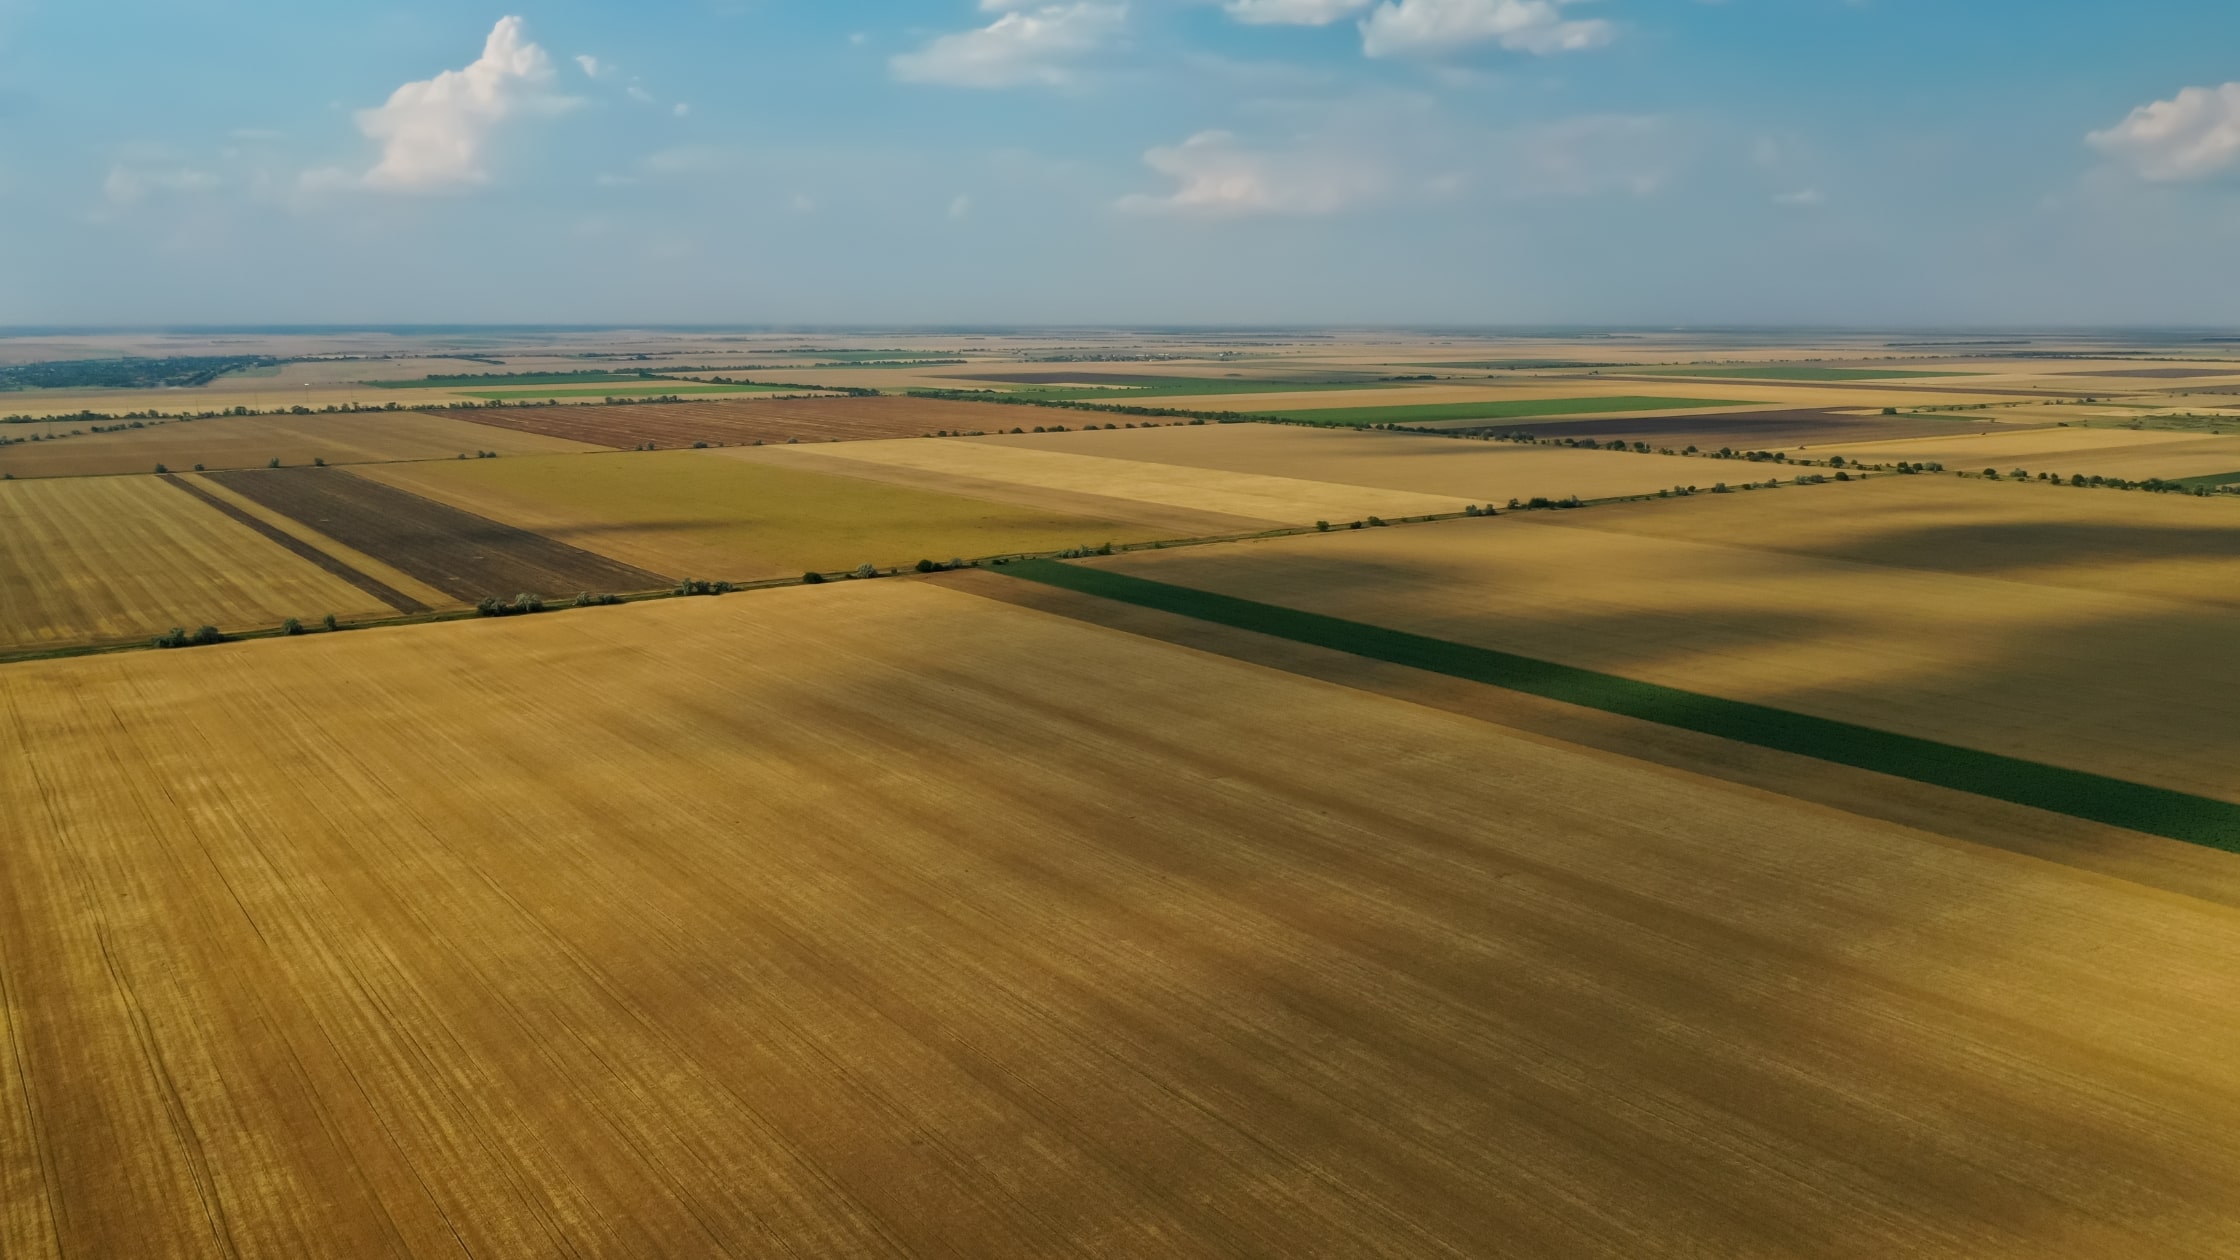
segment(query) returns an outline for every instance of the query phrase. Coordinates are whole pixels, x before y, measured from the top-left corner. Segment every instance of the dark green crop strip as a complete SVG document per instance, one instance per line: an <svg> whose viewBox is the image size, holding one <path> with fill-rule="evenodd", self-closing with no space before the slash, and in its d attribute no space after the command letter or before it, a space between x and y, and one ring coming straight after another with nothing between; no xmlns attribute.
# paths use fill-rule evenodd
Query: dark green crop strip
<svg viewBox="0 0 2240 1260"><path fill-rule="evenodd" d="M2191 794L1685 690L1093 568L1040 559L1004 565L995 572L1104 598L1701 733L2223 850L2240 852L2240 805Z"/></svg>

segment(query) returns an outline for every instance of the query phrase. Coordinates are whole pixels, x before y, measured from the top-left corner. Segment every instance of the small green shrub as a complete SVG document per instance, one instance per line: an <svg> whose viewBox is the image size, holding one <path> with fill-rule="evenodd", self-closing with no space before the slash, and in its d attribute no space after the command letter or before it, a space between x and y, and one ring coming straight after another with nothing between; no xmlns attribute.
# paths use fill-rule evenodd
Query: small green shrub
<svg viewBox="0 0 2240 1260"><path fill-rule="evenodd" d="M822 573L815 571L808 571L803 574L802 582L807 585L823 584L826 580Z"/></svg>
<svg viewBox="0 0 2240 1260"><path fill-rule="evenodd" d="M866 579L878 576L876 566L866 563L858 566L852 573L853 578Z"/></svg>
<svg viewBox="0 0 2240 1260"><path fill-rule="evenodd" d="M920 559L914 566L915 572L922 574L937 572L941 568L929 559Z"/></svg>
<svg viewBox="0 0 2240 1260"><path fill-rule="evenodd" d="M269 469L278 469L282 467L282 463L279 458L275 457L268 460L266 467Z"/></svg>
<svg viewBox="0 0 2240 1260"><path fill-rule="evenodd" d="M339 626L337 620L334 615L330 613L325 615L322 619L322 625L324 630L332 632L338 630Z"/></svg>
<svg viewBox="0 0 2240 1260"><path fill-rule="evenodd" d="M167 474L169 470L165 464L160 462L155 464L154 469L155 473L160 474Z"/></svg>

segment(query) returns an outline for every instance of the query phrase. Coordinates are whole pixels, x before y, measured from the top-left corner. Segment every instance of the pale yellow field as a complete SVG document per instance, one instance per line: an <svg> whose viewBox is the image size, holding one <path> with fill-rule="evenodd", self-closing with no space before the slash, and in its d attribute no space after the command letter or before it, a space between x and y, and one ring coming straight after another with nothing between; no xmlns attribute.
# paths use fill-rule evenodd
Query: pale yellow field
<svg viewBox="0 0 2240 1260"><path fill-rule="evenodd" d="M474 424L447 417L409 412L235 417L155 423L144 429L69 437L53 441L0 447L0 471L24 478L151 472L159 462L180 473L199 463L211 469L261 467L274 457L293 467L321 458L330 464L450 458L483 450L517 454L593 451L600 448L568 440Z"/></svg>
<svg viewBox="0 0 2240 1260"><path fill-rule="evenodd" d="M902 580L24 666L0 672L0 982L9 1018L0 1059L0 1249L9 1257L403 1255L1665 1255L2206 1256L2230 1253L2240 1197L2240 1062L2229 1055L2240 911L1508 732L1484 723Z"/></svg>
<svg viewBox="0 0 2240 1260"><path fill-rule="evenodd" d="M1093 563L1172 582L1683 688L2216 797L2240 801L2240 672L2229 667L2240 619L2232 605L2092 589L2067 570L2039 583L2032 566L2061 566L2046 548L2017 545L2024 558L2012 570L1995 567L1998 510L1988 513L1972 573L1908 567L1908 552L1930 565L1958 510L1883 523L1873 482L1776 490L1207 548L1131 554ZM2240 588L2240 549L2231 546L2232 505L2185 500L2209 510L2202 529L2225 530L2223 550L2195 559L2190 577L2201 589ZM1883 555L1887 564L1784 550L1815 533L1841 538L1848 525L1855 555ZM2128 539L2119 525L2106 532L2139 548L2186 538L2163 520ZM2094 509L2044 487L2047 521ZM1786 531L1784 521L1815 516L1829 524ZM2027 489L1975 483L1976 490L2026 495ZM1783 500L1778 517L1756 504L1761 497ZM2173 559L2158 581L2169 584L2180 563Z"/></svg>
<svg viewBox="0 0 2240 1260"><path fill-rule="evenodd" d="M2222 436L2116 428L2049 428L1860 444L1842 453L1868 462L1941 462L1952 470L1978 472L1990 466L2005 474L2018 466L2030 472L2111 476L2137 481L2152 477L2172 479L2240 472L2240 434Z"/></svg>
<svg viewBox="0 0 2240 1260"><path fill-rule="evenodd" d="M342 616L388 613L385 605L154 477L0 482L0 650L137 640L174 628L214 624L222 630L266 629L293 615L308 622L330 612Z"/></svg>
<svg viewBox="0 0 2240 1260"><path fill-rule="evenodd" d="M1127 458L1124 442L1112 442L1110 455L1076 453L1095 444L1059 449L1042 444L1045 434L1029 438L901 440L720 451L718 455L873 477L883 468L998 482L1218 513L1273 524L1306 524L1323 519L1341 523L1373 515L1400 516L1452 513L1482 499L1382 489L1285 476L1194 467ZM1241 425L1099 433L1097 437L1118 439L1146 433L1175 432L1218 433L1226 429L1277 432L1278 426Z"/></svg>
<svg viewBox="0 0 2240 1260"><path fill-rule="evenodd" d="M1501 505L1511 498L1600 498L1649 493L1674 486L1755 479L1760 471L1755 465L1640 454L1433 437L1381 431L1266 424L1227 424L979 438L969 442L1012 450L1060 453L1419 494L1456 497L1467 503ZM828 452L845 456L857 449L851 445Z"/></svg>

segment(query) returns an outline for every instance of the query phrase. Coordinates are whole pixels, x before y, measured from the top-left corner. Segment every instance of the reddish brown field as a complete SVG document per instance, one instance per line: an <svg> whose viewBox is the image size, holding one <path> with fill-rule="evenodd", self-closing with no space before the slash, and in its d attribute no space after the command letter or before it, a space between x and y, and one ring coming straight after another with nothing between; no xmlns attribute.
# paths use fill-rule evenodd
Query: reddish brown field
<svg viewBox="0 0 2240 1260"><path fill-rule="evenodd" d="M446 414L481 424L623 449L650 442L665 449L705 442L713 445L860 440L918 436L943 431L1002 431L1046 421L1053 413L1007 405L884 396L522 408L464 409Z"/></svg>

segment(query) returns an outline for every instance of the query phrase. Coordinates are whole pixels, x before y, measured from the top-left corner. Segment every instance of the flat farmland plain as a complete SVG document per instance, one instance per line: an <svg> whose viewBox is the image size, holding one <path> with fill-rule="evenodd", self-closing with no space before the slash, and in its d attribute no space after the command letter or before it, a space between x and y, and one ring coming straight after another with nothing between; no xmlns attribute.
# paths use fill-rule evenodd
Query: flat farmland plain
<svg viewBox="0 0 2240 1260"><path fill-rule="evenodd" d="M2010 543L2016 563L1999 568L2002 503L1984 512L1982 545L1950 562L1968 572L1937 571L1927 553L1967 505L1944 504L1945 523L1921 535L1919 517L1878 522L1879 482L1803 487L1328 536L1293 537L1228 547L1144 552L1087 562L1140 576L1741 701L2230 801L2240 800L2240 677L2228 665L2240 618L2229 601L2170 597L2181 565L2200 590L2240 586L2240 554L2182 551L2144 595L2077 583L2074 569L2037 582L2060 544ZM2200 530L2230 529L2233 505L2185 499L2206 511ZM2158 526L2107 524L2103 535L2144 547ZM2045 519L2060 524L2063 509L2088 510L2046 488ZM1952 481L1953 489L2025 495L2023 488ZM1784 523L1816 514L1828 523L1784 534ZM2164 543L2192 537L2159 521ZM1814 554L1813 534L1838 540ZM1758 505L1759 498L1783 499L1781 512Z"/></svg>
<svg viewBox="0 0 2240 1260"><path fill-rule="evenodd" d="M1274 431L1273 426L1236 425L956 440L865 442L764 451L722 452L725 456L876 478L888 470L914 478L947 476L974 483L1006 483L1045 492L1127 500L1212 513L1265 526L1310 524L1321 518L1341 523L1374 515L1431 515L1458 512L1475 500L1453 495L1376 488L1255 471L1240 471L1130 458L1131 438L1148 434L1194 434L1209 445L1225 441L1217 434L1244 429Z"/></svg>
<svg viewBox="0 0 2240 1260"><path fill-rule="evenodd" d="M388 605L154 476L0 482L0 648L11 651L146 639L176 626L245 630L272 627L291 615L308 621L328 613L344 616L387 613Z"/></svg>
<svg viewBox="0 0 2240 1260"><path fill-rule="evenodd" d="M1434 508L1404 509L1396 506L1402 495L1429 495L1497 507L1511 498L1600 498L1650 493L1677 485L1746 479L1732 464L1612 451L1595 451L1384 432L1252 423L969 439L967 445L1135 462L1394 492L1395 502L1374 510L1383 515L1430 515ZM850 447L828 453L841 458L860 457L875 448ZM1016 456L990 462L988 476L1014 465ZM1280 520L1298 521L1297 509Z"/></svg>
<svg viewBox="0 0 2240 1260"><path fill-rule="evenodd" d="M807 460L746 458L763 452L688 450L386 466L362 471L382 483L633 565L683 577L732 580L798 576L807 570L841 571L869 563L882 567L1028 551L1045 551L1161 537L1169 531L1141 522L1008 504L846 475L856 466Z"/></svg>
<svg viewBox="0 0 2240 1260"><path fill-rule="evenodd" d="M993 431L1044 422L1055 413L1011 405L886 396L882 397L797 398L656 404L584 405L559 407L478 409L447 413L476 423L613 448L633 448L649 442L661 447L689 446L695 442L732 446L758 443L821 442L921 436L940 431Z"/></svg>
<svg viewBox="0 0 2240 1260"><path fill-rule="evenodd" d="M0 470L18 479L150 472L159 463L178 473L201 463L211 469L260 468L276 457L288 465L309 465L316 458L334 464L449 458L488 449L503 454L551 453L597 449L584 443L466 423L444 415L410 412L365 412L333 415L228 417L155 423L144 429L60 438L53 441L0 447Z"/></svg>
<svg viewBox="0 0 2240 1260"><path fill-rule="evenodd" d="M2207 1256L2228 1253L2240 1195L2240 1065L2228 1053L2240 911L1507 731L1483 722L903 580L18 667L0 672L0 824L0 967L10 1031L0 1044L0 1248L9 1256L586 1255L1669 1255Z"/></svg>
<svg viewBox="0 0 2240 1260"><path fill-rule="evenodd" d="M2071 426L1981 433L1864 444L1844 453L1869 462L1937 462L1957 471L1979 472L1988 466L2004 474L2017 467L2035 473L2116 477L2129 480L2170 479L2240 473L2240 432L2223 436L2196 433ZM2240 416L2231 427L2240 431Z"/></svg>
<svg viewBox="0 0 2240 1260"><path fill-rule="evenodd" d="M621 593L646 591L669 585L673 579L584 549L339 470L283 469L205 474L209 481L399 570L462 604L490 597L508 599L523 593L560 597L581 593ZM437 463L436 467L467 467L466 463Z"/></svg>

